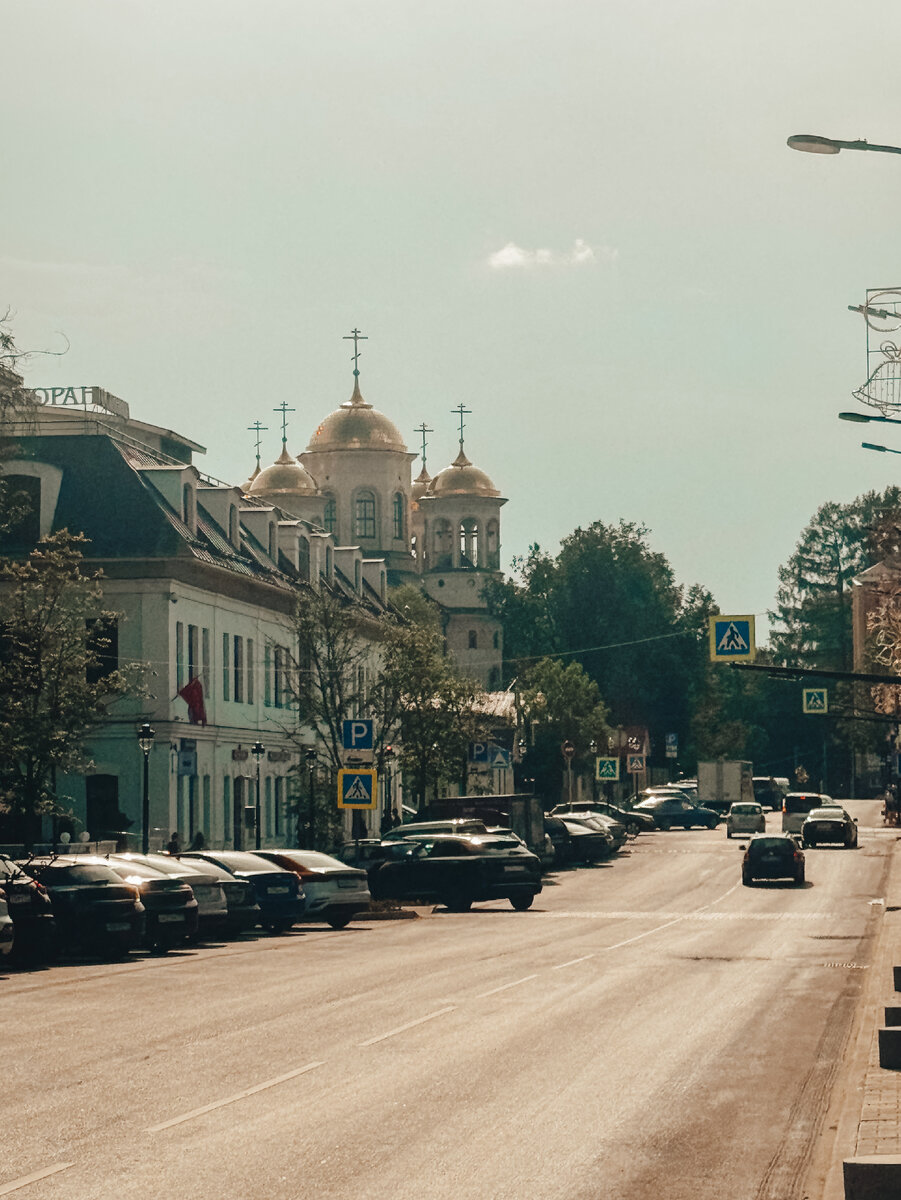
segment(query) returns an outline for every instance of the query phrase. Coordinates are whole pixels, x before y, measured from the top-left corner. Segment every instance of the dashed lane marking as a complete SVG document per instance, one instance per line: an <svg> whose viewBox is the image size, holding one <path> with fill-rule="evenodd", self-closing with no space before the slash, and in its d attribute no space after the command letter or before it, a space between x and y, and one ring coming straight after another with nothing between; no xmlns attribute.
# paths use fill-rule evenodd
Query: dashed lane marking
<svg viewBox="0 0 901 1200"><path fill-rule="evenodd" d="M0 1196L5 1196L17 1190L74 1166L74 1163L59 1163L0 1186Z"/></svg>
<svg viewBox="0 0 901 1200"><path fill-rule="evenodd" d="M838 920L843 914L824 912L783 912L773 913L751 912L713 912L697 911L681 913L669 912L622 911L543 911L537 910L530 915L534 918L605 920L657 920L662 919L666 921L763 921L778 922L787 921Z"/></svg>
<svg viewBox="0 0 901 1200"><path fill-rule="evenodd" d="M538 974L533 974L514 981L513 981L477 995L475 999L485 998L514 987L536 978Z"/></svg>
<svg viewBox="0 0 901 1200"><path fill-rule="evenodd" d="M358 1048L363 1048L397 1035L447 1013L454 1011L455 1006L451 1005L433 1012L389 1031L358 1044Z"/></svg>
<svg viewBox="0 0 901 1200"><path fill-rule="evenodd" d="M297 1077L324 1065L324 1062L316 1061L243 1090L233 1095L193 1110L161 1123L148 1128L145 1132L156 1133L193 1119L197 1117L226 1106Z"/></svg>
<svg viewBox="0 0 901 1200"><path fill-rule="evenodd" d="M557 970L581 963L595 957L594 953L591 953L555 966L551 969Z"/></svg>

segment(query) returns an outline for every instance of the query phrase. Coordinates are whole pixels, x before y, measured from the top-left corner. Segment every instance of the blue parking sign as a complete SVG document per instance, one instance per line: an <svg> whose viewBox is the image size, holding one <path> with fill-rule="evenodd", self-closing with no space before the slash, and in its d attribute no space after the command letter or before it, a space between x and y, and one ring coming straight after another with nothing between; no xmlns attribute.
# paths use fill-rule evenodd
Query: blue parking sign
<svg viewBox="0 0 901 1200"><path fill-rule="evenodd" d="M345 719L342 724L343 742L343 749L357 751L373 749L373 719Z"/></svg>

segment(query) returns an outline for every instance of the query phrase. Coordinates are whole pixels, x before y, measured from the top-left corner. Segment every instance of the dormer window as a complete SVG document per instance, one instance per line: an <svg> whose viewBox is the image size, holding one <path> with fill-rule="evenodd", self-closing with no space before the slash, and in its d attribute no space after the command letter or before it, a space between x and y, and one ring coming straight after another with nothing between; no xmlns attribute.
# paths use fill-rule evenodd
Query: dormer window
<svg viewBox="0 0 901 1200"><path fill-rule="evenodd" d="M229 511L229 526L228 533L229 539L234 547L240 548L240 529L238 509L236 505L231 505Z"/></svg>

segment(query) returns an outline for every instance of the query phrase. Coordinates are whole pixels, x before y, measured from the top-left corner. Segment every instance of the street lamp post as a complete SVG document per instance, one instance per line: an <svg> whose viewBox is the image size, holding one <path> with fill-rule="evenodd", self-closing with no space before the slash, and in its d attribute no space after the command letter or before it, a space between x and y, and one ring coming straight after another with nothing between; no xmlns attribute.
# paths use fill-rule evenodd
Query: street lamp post
<svg viewBox="0 0 901 1200"><path fill-rule="evenodd" d="M148 722L144 722L138 732L138 743L143 755L143 783L142 806L142 853L146 855L149 851L149 757L153 744L155 732Z"/></svg>
<svg viewBox="0 0 901 1200"><path fill-rule="evenodd" d="M901 425L901 419L893 418L881 415L871 414L867 414L851 411L847 411L838 413L838 418L844 421L856 423L867 423L872 422L898 424Z"/></svg>
<svg viewBox="0 0 901 1200"><path fill-rule="evenodd" d="M385 780L385 793L383 806L382 829L383 834L389 831L392 827L392 778L391 765L395 757L393 746L389 745L384 748L383 756Z"/></svg>
<svg viewBox="0 0 901 1200"><path fill-rule="evenodd" d="M883 445L862 442L861 444L862 448L882 453L886 453L901 454L901 450L890 448Z"/></svg>
<svg viewBox="0 0 901 1200"><path fill-rule="evenodd" d="M567 738L562 745L561 750L566 763L567 777L567 802L570 809L573 801L572 786L572 761L575 751L575 747L571 741Z"/></svg>
<svg viewBox="0 0 901 1200"><path fill-rule="evenodd" d="M598 798L597 771L597 765L595 760L597 755L598 745L596 739L592 738L589 744L589 748L591 759L591 776L592 798L595 803Z"/></svg>
<svg viewBox="0 0 901 1200"><path fill-rule="evenodd" d="M794 150L817 154L834 155L845 149L897 154L901 154L901 147L873 144L869 143L865 140L847 141L829 138L818 135L804 134L790 136L787 140L787 145Z"/></svg>
<svg viewBox="0 0 901 1200"><path fill-rule="evenodd" d="M314 782L315 768L317 755L315 748L308 748L305 755L308 771L308 834L309 844L308 848L315 849L315 805Z"/></svg>
<svg viewBox="0 0 901 1200"><path fill-rule="evenodd" d="M261 844L261 760L265 753L265 748L261 741L257 740L251 747L251 753L254 758L256 766L255 820L255 849L260 850Z"/></svg>

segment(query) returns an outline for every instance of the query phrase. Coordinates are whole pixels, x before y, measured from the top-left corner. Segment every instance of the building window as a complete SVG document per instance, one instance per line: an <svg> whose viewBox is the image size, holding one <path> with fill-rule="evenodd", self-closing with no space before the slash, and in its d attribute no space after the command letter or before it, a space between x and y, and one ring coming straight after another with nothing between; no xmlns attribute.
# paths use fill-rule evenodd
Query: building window
<svg viewBox="0 0 901 1200"><path fill-rule="evenodd" d="M493 520L488 522L486 529L486 565L491 569L498 569L499 565L499 530L497 521Z"/></svg>
<svg viewBox="0 0 901 1200"><path fill-rule="evenodd" d="M222 809L223 817L223 840L227 840L234 821L234 814L232 800L232 783L230 775L225 775L223 779L223 805Z"/></svg>
<svg viewBox="0 0 901 1200"><path fill-rule="evenodd" d="M274 795L274 836L279 837L282 833L282 813L284 802L284 778L276 776L274 786L275 790Z"/></svg>
<svg viewBox="0 0 901 1200"><path fill-rule="evenodd" d="M357 594L360 594L362 589L362 566L360 560L356 560L354 566L354 584Z"/></svg>
<svg viewBox="0 0 901 1200"><path fill-rule="evenodd" d="M222 635L222 676L223 700L228 701L230 698L230 673L231 669L230 658L230 636L226 633Z"/></svg>
<svg viewBox="0 0 901 1200"><path fill-rule="evenodd" d="M210 839L212 832L211 791L211 777L205 774L202 778L202 809L200 830L204 835L206 839Z"/></svg>
<svg viewBox="0 0 901 1200"><path fill-rule="evenodd" d="M264 781L264 811L265 815L262 823L265 830L265 836L270 839L273 835L272 820L272 776L266 775Z"/></svg>
<svg viewBox="0 0 901 1200"><path fill-rule="evenodd" d="M393 535L395 540L403 540L404 536L405 515L404 496L400 493L395 493L393 499Z"/></svg>
<svg viewBox="0 0 901 1200"><path fill-rule="evenodd" d="M281 647L275 646L273 655L274 665L274 707L279 708L284 707L284 701L285 697L284 690L285 685L284 670L284 662L285 652Z"/></svg>
<svg viewBox="0 0 901 1200"><path fill-rule="evenodd" d="M205 697L210 695L210 668L211 664L210 649L210 632L208 628L203 628L201 639L201 669L202 683Z"/></svg>
<svg viewBox="0 0 901 1200"><path fill-rule="evenodd" d="M254 704L254 673L255 669L254 654L254 643L253 639L247 638L246 665L246 698L248 704Z"/></svg>
<svg viewBox="0 0 901 1200"><path fill-rule="evenodd" d="M328 496L326 500L324 508L323 523L325 530L330 533L335 533L337 520L336 517L336 502L334 497Z"/></svg>
<svg viewBox="0 0 901 1200"><path fill-rule="evenodd" d="M236 635L233 640L233 698L236 703L244 703L244 639Z"/></svg>
<svg viewBox="0 0 901 1200"><path fill-rule="evenodd" d="M479 567L479 529L478 524L474 519L468 518L461 522L459 529L459 543L460 565L466 567Z"/></svg>
<svg viewBox="0 0 901 1200"><path fill-rule="evenodd" d="M187 648L188 666L187 677L189 681L199 675L200 671L199 648L199 630L196 625L188 624Z"/></svg>
<svg viewBox="0 0 901 1200"><path fill-rule="evenodd" d="M264 685L264 707L271 707L272 703L272 647L267 643L264 647L264 661L263 665Z"/></svg>
<svg viewBox="0 0 901 1200"><path fill-rule="evenodd" d="M180 691L186 682L185 677L184 644L184 624L180 621L176 623L176 690Z"/></svg>
<svg viewBox="0 0 901 1200"><path fill-rule="evenodd" d="M470 630L468 633L468 648L473 650L478 648L478 638L476 630Z"/></svg>
<svg viewBox="0 0 901 1200"><path fill-rule="evenodd" d="M375 497L373 493L369 491L358 492L355 502L355 516L354 537L368 539L374 539L376 534Z"/></svg>
<svg viewBox="0 0 901 1200"><path fill-rule="evenodd" d="M269 545L268 552L270 559L278 563L278 545L277 524L274 522L269 522Z"/></svg>
<svg viewBox="0 0 901 1200"><path fill-rule="evenodd" d="M445 569L452 566L452 530L449 522L445 519L436 520L433 530L432 540L434 555L430 566L435 569Z"/></svg>
<svg viewBox="0 0 901 1200"><path fill-rule="evenodd" d="M326 546L326 577L328 581L332 581L333 577L333 549L331 545Z"/></svg>
<svg viewBox="0 0 901 1200"><path fill-rule="evenodd" d="M301 579L309 581L310 577L310 545L309 540L305 537L300 537L298 543L298 569Z"/></svg>

